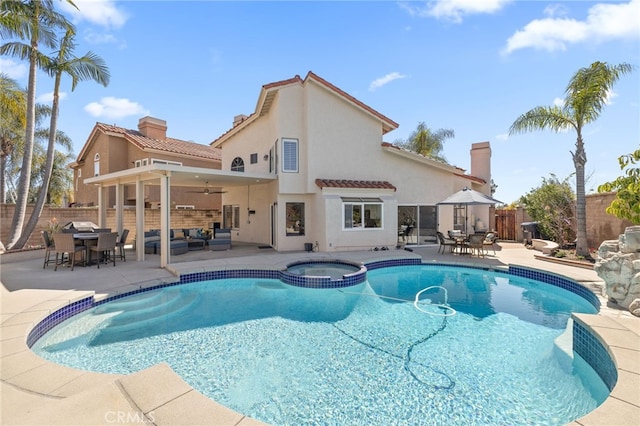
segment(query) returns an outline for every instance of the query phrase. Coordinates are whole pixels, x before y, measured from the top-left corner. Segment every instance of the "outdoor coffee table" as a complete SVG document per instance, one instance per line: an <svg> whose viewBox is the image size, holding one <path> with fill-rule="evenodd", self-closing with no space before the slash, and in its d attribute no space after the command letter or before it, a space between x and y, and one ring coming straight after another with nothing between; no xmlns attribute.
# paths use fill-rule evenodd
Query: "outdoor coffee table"
<svg viewBox="0 0 640 426"><path fill-rule="evenodd" d="M187 240L188 246L188 250L191 251L200 250L204 250L205 245L205 241L201 239L189 239Z"/></svg>

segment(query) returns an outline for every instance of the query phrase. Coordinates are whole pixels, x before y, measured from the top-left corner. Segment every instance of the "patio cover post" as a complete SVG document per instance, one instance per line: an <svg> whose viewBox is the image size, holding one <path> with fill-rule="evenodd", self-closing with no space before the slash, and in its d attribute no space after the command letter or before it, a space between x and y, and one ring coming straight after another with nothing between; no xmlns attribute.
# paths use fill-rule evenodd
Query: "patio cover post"
<svg viewBox="0 0 640 426"><path fill-rule="evenodd" d="M98 228L106 228L106 209L104 193L104 188L101 182L98 186Z"/></svg>
<svg viewBox="0 0 640 426"><path fill-rule="evenodd" d="M137 176L135 184L136 196L136 255L137 261L144 261L145 255L144 239L145 221L145 212L144 189L144 185L139 175Z"/></svg>
<svg viewBox="0 0 640 426"><path fill-rule="evenodd" d="M161 262L160 267L165 268L170 262L170 239L169 235L170 221L170 216L169 212L170 208L170 172L168 170L165 175L160 177L160 204L161 208L160 211L161 215L160 220L160 231L161 235L160 244L160 252Z"/></svg>
<svg viewBox="0 0 640 426"><path fill-rule="evenodd" d="M123 215L124 193L124 187L121 183L117 183L115 191L116 192L115 221L115 228L119 235L123 234L122 233L123 227Z"/></svg>

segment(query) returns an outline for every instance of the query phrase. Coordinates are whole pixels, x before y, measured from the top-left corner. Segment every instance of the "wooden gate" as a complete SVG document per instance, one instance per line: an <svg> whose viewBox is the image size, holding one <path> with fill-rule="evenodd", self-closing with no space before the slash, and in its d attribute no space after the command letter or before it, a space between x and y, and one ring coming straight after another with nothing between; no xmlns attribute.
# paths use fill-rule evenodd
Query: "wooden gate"
<svg viewBox="0 0 640 426"><path fill-rule="evenodd" d="M497 235L500 240L516 241L516 210L496 209L495 212L495 219Z"/></svg>

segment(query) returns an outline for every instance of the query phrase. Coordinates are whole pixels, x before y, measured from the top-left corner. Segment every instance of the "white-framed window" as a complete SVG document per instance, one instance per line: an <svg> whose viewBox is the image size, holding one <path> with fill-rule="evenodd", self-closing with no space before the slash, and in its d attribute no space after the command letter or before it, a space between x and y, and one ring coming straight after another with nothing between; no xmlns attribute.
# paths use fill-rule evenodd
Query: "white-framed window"
<svg viewBox="0 0 640 426"><path fill-rule="evenodd" d="M135 167L140 167L148 165L148 159L144 158L146 159L136 160L135 163Z"/></svg>
<svg viewBox="0 0 640 426"><path fill-rule="evenodd" d="M244 172L244 162L242 158L240 157L236 157L232 160L231 167L231 171L242 172Z"/></svg>
<svg viewBox="0 0 640 426"><path fill-rule="evenodd" d="M182 162L172 161L168 160L156 159L151 159L151 164L166 164L173 165L182 166ZM146 161L146 160L147 159L143 160ZM145 165L147 164L142 164Z"/></svg>
<svg viewBox="0 0 640 426"><path fill-rule="evenodd" d="M235 228L235 229L239 228L240 218L240 209L239 205L223 205L223 228Z"/></svg>
<svg viewBox="0 0 640 426"><path fill-rule="evenodd" d="M82 170L83 169L79 168L77 170L77 177L82 177Z"/></svg>
<svg viewBox="0 0 640 426"><path fill-rule="evenodd" d="M282 172L291 172L296 173L299 171L298 148L298 139L286 139L282 138Z"/></svg>
<svg viewBox="0 0 640 426"><path fill-rule="evenodd" d="M174 207L178 210L182 210L195 209L195 206L193 205L177 205Z"/></svg>
<svg viewBox="0 0 640 426"><path fill-rule="evenodd" d="M94 156L94 176L99 176L100 174L100 155L101 154L97 153Z"/></svg>
<svg viewBox="0 0 640 426"><path fill-rule="evenodd" d="M383 222L383 201L379 198L353 197L342 197L343 207L343 229L381 229Z"/></svg>

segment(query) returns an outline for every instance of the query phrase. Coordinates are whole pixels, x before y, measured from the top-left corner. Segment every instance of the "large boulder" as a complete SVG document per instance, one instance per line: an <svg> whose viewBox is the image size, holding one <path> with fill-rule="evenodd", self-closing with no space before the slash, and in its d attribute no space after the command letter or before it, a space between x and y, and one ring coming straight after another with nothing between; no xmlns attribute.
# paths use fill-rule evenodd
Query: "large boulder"
<svg viewBox="0 0 640 426"><path fill-rule="evenodd" d="M620 236L619 240L609 240L602 243L598 250L598 258L594 268L596 272L605 282L605 290L609 300L630 311L635 315L640 316L640 310L635 302L640 298L640 226L633 226L625 229L625 233ZM634 309L630 309L632 305Z"/></svg>

